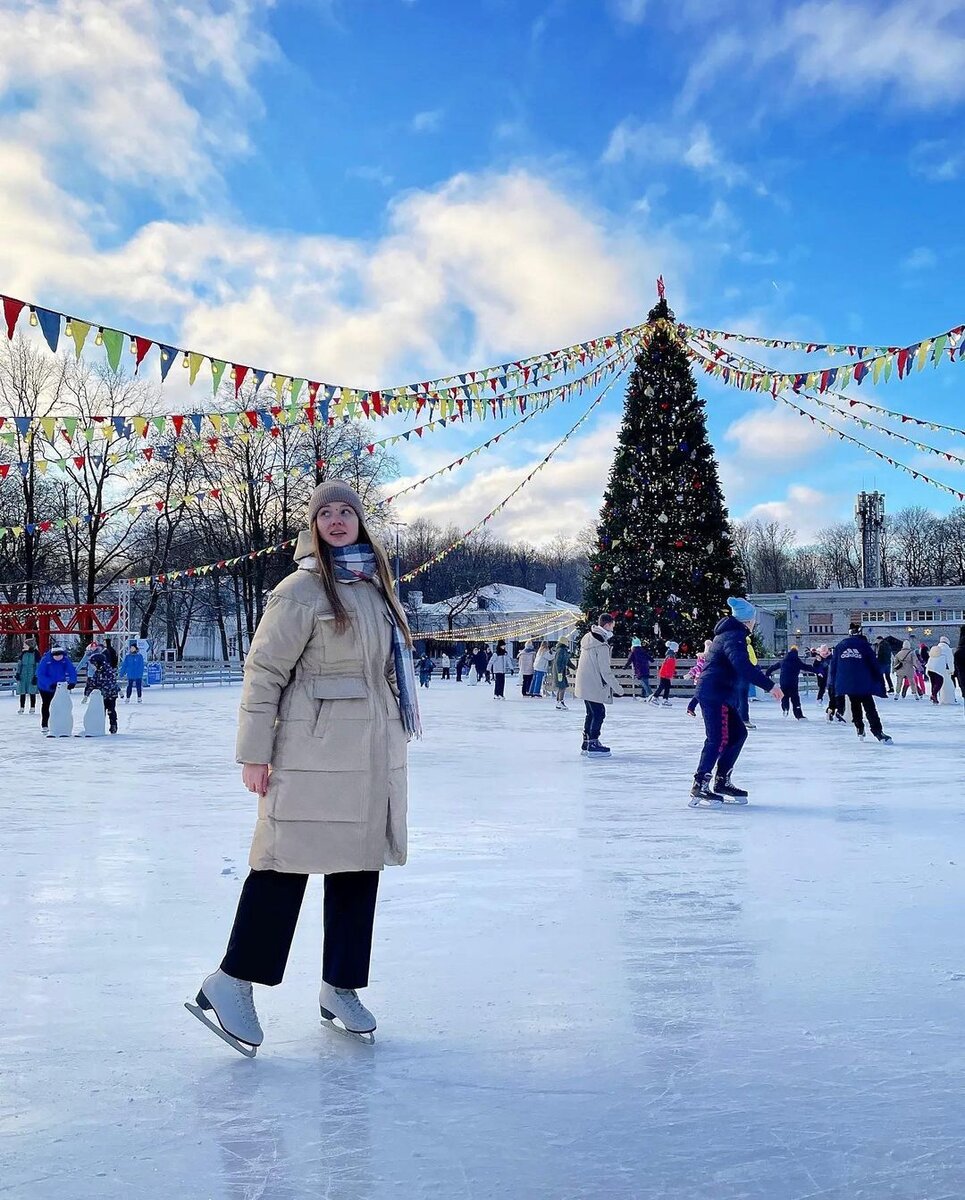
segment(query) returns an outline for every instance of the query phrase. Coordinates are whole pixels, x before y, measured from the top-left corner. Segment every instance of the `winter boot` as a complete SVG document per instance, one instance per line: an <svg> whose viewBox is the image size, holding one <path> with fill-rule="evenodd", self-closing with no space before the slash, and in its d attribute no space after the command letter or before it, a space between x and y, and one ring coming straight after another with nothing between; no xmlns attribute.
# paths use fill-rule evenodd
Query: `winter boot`
<svg viewBox="0 0 965 1200"><path fill-rule="evenodd" d="M893 740L890 736L883 733L879 734L875 734L876 739L883 744L892 744Z"/></svg>
<svg viewBox="0 0 965 1200"><path fill-rule="evenodd" d="M605 746L598 739L594 739L588 742L586 749L586 753L588 757L602 757L609 756L611 752L610 748Z"/></svg>
<svg viewBox="0 0 965 1200"><path fill-rule="evenodd" d="M581 754L585 756L588 750L589 741L588 737L584 733L583 737L582 742Z"/></svg>
<svg viewBox="0 0 965 1200"><path fill-rule="evenodd" d="M688 803L690 807L722 807L724 803L723 798L711 789L711 774L702 775L695 775L691 793L691 798Z"/></svg>
<svg viewBox="0 0 965 1200"><path fill-rule="evenodd" d="M730 772L725 776L718 775L715 780L713 790L722 797L726 803L746 804L748 800L748 792L732 784Z"/></svg>

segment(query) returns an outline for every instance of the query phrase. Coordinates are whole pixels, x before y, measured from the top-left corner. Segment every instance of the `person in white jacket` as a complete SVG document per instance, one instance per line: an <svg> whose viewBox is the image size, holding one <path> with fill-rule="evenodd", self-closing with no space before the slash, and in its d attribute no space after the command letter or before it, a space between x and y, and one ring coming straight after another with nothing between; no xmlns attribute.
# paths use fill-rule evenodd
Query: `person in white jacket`
<svg viewBox="0 0 965 1200"><path fill-rule="evenodd" d="M499 641L494 652L488 663L488 671L492 673L494 680L494 699L505 699L505 679L510 670L510 659L507 653L505 642Z"/></svg>
<svg viewBox="0 0 965 1200"><path fill-rule="evenodd" d="M956 704L956 700L952 676L954 672L954 661L948 637L942 636L937 644L929 650L927 665L928 678L931 685L931 699L933 704Z"/></svg>
<svg viewBox="0 0 965 1200"><path fill-rule="evenodd" d="M522 696L529 696L534 673L536 652L532 643L527 641L518 656L519 666L521 676Z"/></svg>
<svg viewBox="0 0 965 1200"><path fill-rule="evenodd" d="M542 698L542 686L551 663L551 648L549 642L543 640L536 654L534 664L534 675L530 690L530 696L534 698Z"/></svg>
<svg viewBox="0 0 965 1200"><path fill-rule="evenodd" d="M623 696L623 691L612 671L610 645L613 634L614 619L607 613L602 613L590 630L581 640L574 692L576 697L584 701L586 712L583 739L582 754L589 757L609 756L611 752L609 747L603 745L599 740L606 714L606 705L612 696Z"/></svg>

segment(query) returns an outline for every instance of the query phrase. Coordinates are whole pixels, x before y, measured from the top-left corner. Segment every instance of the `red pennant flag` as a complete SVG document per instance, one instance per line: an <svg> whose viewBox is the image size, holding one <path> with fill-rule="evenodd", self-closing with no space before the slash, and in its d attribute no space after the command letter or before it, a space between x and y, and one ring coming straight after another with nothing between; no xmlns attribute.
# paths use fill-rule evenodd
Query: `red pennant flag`
<svg viewBox="0 0 965 1200"><path fill-rule="evenodd" d="M244 415L252 428L257 428L258 426L259 420L257 411L253 410L246 410Z"/></svg>
<svg viewBox="0 0 965 1200"><path fill-rule="evenodd" d="M382 416L382 403L381 394L378 390L371 393L371 401L373 409L377 416Z"/></svg>
<svg viewBox="0 0 965 1200"><path fill-rule="evenodd" d="M910 357L910 353L908 349L903 349L898 351L897 362L899 379L903 378L907 368L908 362Z"/></svg>
<svg viewBox="0 0 965 1200"><path fill-rule="evenodd" d="M247 365L233 364L233 371L235 391L235 397L237 398L240 388L244 380L250 369Z"/></svg>
<svg viewBox="0 0 965 1200"><path fill-rule="evenodd" d="M144 456L149 462L153 459L154 448L152 447L146 447L143 451Z"/></svg>
<svg viewBox="0 0 965 1200"><path fill-rule="evenodd" d="M416 434L421 438L423 434L423 427L417 427L415 430Z"/></svg>
<svg viewBox="0 0 965 1200"><path fill-rule="evenodd" d="M164 510L164 501L156 501L154 505L159 512Z"/></svg>
<svg viewBox="0 0 965 1200"><path fill-rule="evenodd" d="M49 519L40 523L39 527L42 532L46 532L50 530L52 523Z"/></svg>
<svg viewBox="0 0 965 1200"><path fill-rule="evenodd" d="M366 446L367 451L370 455L374 454L375 446L374 443Z"/></svg>
<svg viewBox="0 0 965 1200"><path fill-rule="evenodd" d="M270 436L276 438L280 435L280 430L278 426L273 426L270 431Z"/></svg>
<svg viewBox="0 0 965 1200"><path fill-rule="evenodd" d="M3 308L7 331L8 339L12 339L14 335L16 325L20 315L25 306L25 302L3 296Z"/></svg>
<svg viewBox="0 0 965 1200"><path fill-rule="evenodd" d="M82 455L73 458L73 462L77 471L83 468L85 464L85 457Z"/></svg>
<svg viewBox="0 0 965 1200"><path fill-rule="evenodd" d="M326 460L322 459L318 459L316 462L316 467L320 469L324 469L326 465Z"/></svg>
<svg viewBox="0 0 965 1200"><path fill-rule="evenodd" d="M179 414L174 414L171 418L172 424L175 430L176 435L180 437L184 421L184 416Z"/></svg>
<svg viewBox="0 0 965 1200"><path fill-rule="evenodd" d="M426 402L421 396L417 401L416 412L417 416L420 414Z"/></svg>
<svg viewBox="0 0 965 1200"><path fill-rule="evenodd" d="M153 344L152 340L139 336L135 336L134 340L135 344L135 371L137 371L147 353Z"/></svg>
<svg viewBox="0 0 965 1200"><path fill-rule="evenodd" d="M211 436L207 439L207 443L213 454L217 450L219 443L219 438Z"/></svg>
<svg viewBox="0 0 965 1200"><path fill-rule="evenodd" d="M219 499L221 495L220 489L216 488L211 490L210 494L211 498ZM218 565L223 565L222 563Z"/></svg>
<svg viewBox="0 0 965 1200"><path fill-rule="evenodd" d="M0 464L0 479L5 479L7 476L10 469L10 464Z"/></svg>
<svg viewBox="0 0 965 1200"><path fill-rule="evenodd" d="M370 409L368 401L362 399L361 403L361 407L367 419L369 417Z"/></svg>

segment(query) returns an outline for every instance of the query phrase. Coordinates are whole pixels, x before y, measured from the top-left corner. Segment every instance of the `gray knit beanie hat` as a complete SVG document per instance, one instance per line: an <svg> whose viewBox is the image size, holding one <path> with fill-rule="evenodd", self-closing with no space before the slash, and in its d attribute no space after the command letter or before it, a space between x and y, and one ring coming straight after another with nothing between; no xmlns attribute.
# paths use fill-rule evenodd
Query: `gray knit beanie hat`
<svg viewBox="0 0 965 1200"><path fill-rule="evenodd" d="M309 526L313 526L318 513L323 506L336 503L344 503L353 508L360 521L364 521L364 511L361 499L355 490L346 482L342 480L328 480L318 485L312 494L308 510Z"/></svg>

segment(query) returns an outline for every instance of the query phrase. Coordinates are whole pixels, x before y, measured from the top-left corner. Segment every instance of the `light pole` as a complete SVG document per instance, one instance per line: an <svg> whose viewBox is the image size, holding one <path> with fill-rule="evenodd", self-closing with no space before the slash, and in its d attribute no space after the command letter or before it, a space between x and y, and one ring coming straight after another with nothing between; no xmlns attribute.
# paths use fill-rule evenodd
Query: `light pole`
<svg viewBox="0 0 965 1200"><path fill-rule="evenodd" d="M406 523L401 521L391 521L390 524L395 528L395 559L394 563L395 585L396 596L401 602L400 581L401 568L400 547L400 533L401 529L406 527Z"/></svg>

